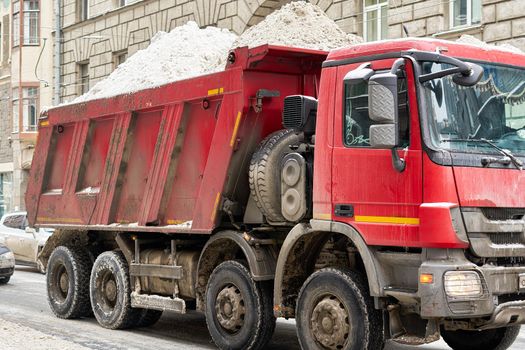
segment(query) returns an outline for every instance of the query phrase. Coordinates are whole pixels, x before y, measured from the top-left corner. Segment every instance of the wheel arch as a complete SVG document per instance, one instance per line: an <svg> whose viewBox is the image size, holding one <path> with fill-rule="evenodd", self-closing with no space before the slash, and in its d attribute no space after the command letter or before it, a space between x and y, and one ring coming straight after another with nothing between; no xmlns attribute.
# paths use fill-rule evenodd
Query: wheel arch
<svg viewBox="0 0 525 350"><path fill-rule="evenodd" d="M215 268L223 261L232 260L239 258L245 258L252 276L255 281L261 281L272 280L275 276L276 255L272 246L268 245L251 245L241 233L236 231L229 230L219 232L209 239L202 250L199 260L197 270L197 283L196 287L197 301L197 309L204 310L204 296L207 284L211 274Z"/></svg>
<svg viewBox="0 0 525 350"><path fill-rule="evenodd" d="M53 233L47 240L37 256L37 264L42 264L42 266L46 267L49 259L55 248L60 246L75 247L86 247L91 255L93 262L96 257L98 252L113 249L117 247L116 241L114 240L115 234L112 232L80 230L58 229L53 232ZM98 247L106 247L102 250Z"/></svg>
<svg viewBox="0 0 525 350"><path fill-rule="evenodd" d="M318 256L323 243L333 235L340 235L346 237L353 245L357 249L358 255L362 262L371 296L381 296L385 281L384 273L379 262L358 231L350 225L337 222L313 219L309 224L298 224L289 232L280 250L276 265L274 289L274 313L276 317L295 317L295 304L293 300L304 282L308 278L309 272L305 270L310 266ZM303 251L302 255L296 256L298 250Z"/></svg>

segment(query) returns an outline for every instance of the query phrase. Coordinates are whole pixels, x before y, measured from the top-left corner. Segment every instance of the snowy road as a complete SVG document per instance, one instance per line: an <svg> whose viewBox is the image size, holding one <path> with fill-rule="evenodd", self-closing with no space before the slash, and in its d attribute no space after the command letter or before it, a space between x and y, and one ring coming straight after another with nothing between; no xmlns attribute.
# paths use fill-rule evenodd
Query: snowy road
<svg viewBox="0 0 525 350"><path fill-rule="evenodd" d="M18 267L9 284L0 286L0 336L3 350L18 349L42 350L47 349L59 350L104 349L181 349L215 349L208 334L204 317L198 313L192 313L185 315L170 314L166 313L154 327L121 331L111 331L99 327L94 318L79 320L62 320L54 317L48 307L46 298L45 277L29 268ZM294 321L278 321L276 332L268 348L274 350L294 350L300 348L296 339ZM449 349L442 341L422 347L412 347L389 344L386 350L434 349ZM525 331L523 331L511 350L525 349Z"/></svg>

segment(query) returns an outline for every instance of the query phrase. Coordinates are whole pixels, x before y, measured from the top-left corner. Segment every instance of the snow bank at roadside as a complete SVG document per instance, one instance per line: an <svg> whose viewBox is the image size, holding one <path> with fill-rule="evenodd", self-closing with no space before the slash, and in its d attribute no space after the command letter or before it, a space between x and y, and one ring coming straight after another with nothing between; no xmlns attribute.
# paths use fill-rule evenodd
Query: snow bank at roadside
<svg viewBox="0 0 525 350"><path fill-rule="evenodd" d="M345 32L317 6L303 1L298 1L287 4L280 9L267 16L263 21L245 31L237 40L234 44L234 47L246 46L255 47L264 44L269 44L323 50L329 50L362 42L362 38Z"/></svg>
<svg viewBox="0 0 525 350"><path fill-rule="evenodd" d="M8 350L28 349L37 350L49 350L53 349L68 350L77 350L88 349L79 344L58 338L58 337L40 332L31 328L0 319L0 337L2 345L1 349Z"/></svg>

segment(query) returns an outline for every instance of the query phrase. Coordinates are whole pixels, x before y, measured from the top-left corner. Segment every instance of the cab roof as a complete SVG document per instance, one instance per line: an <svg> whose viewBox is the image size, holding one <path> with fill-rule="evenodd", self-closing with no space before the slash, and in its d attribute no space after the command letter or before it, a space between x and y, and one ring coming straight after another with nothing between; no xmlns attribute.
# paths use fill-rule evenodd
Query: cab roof
<svg viewBox="0 0 525 350"><path fill-rule="evenodd" d="M505 48L501 48L493 45L479 46L445 40L426 38L407 38L405 39L400 39L380 41L355 45L348 47L335 50L329 53L327 60L328 62L333 61L345 60L360 57L372 56L394 52L398 52L411 50L415 50L435 52L439 50L442 54L459 58L492 62L525 67L525 53L518 53Z"/></svg>

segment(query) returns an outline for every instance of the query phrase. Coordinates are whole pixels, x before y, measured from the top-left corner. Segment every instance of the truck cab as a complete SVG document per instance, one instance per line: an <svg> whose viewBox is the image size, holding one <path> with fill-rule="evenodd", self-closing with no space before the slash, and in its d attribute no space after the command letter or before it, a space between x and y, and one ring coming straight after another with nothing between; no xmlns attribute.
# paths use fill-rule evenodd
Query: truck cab
<svg viewBox="0 0 525 350"><path fill-rule="evenodd" d="M437 325L427 324L422 338L431 339L440 326L445 333L460 329L481 330L512 326L525 322L525 299L521 296L525 289L525 241L524 230L525 200L519 191L525 184L525 174L522 169L525 158L525 71L523 54L465 46L451 42L423 39L415 39L365 44L330 53L323 67L317 118L313 211L314 220L329 220L348 225L357 231L371 251L380 276L370 290L373 296L394 298L400 307L390 307L390 327L401 333L396 320L407 320L413 309L425 320L439 320ZM465 65L471 69L465 74L458 73Z"/></svg>

